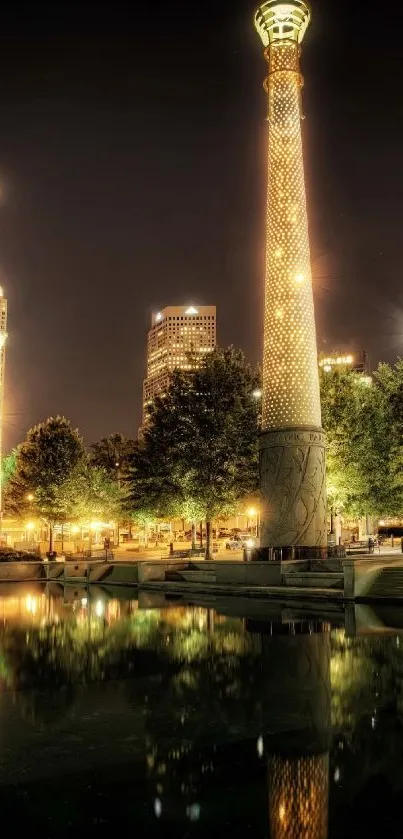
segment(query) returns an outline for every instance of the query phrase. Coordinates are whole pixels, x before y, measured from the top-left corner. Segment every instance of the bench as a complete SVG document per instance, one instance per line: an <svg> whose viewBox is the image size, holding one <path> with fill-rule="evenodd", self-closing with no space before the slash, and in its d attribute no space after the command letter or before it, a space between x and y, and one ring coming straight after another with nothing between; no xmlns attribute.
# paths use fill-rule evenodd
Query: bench
<svg viewBox="0 0 403 839"><path fill-rule="evenodd" d="M198 557L204 558L205 554L205 548L195 548L197 549L176 550L172 551L169 556L173 559L188 559ZM213 553L218 553L218 545L215 543L213 543L212 548Z"/></svg>
<svg viewBox="0 0 403 839"><path fill-rule="evenodd" d="M351 555L363 553L366 554L374 554L374 544L372 541L371 545L368 540L363 540L347 543L346 548L346 554Z"/></svg>

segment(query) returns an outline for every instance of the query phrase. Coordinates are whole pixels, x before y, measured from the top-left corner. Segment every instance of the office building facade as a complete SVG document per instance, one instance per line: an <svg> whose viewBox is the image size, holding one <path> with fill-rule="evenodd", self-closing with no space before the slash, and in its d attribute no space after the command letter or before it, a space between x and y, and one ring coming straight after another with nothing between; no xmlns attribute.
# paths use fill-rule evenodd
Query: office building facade
<svg viewBox="0 0 403 839"><path fill-rule="evenodd" d="M216 306L168 306L152 315L151 324L147 341L147 374L143 384L143 427L147 424L150 407L156 396L162 396L168 389L170 377L174 370L190 371L199 368L206 356L216 345Z"/></svg>

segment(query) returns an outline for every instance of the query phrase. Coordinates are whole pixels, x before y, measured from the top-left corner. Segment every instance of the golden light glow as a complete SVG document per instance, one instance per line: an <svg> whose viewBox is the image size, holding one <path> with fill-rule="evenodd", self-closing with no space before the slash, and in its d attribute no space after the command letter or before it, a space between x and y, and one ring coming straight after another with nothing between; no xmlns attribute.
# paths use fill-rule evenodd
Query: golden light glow
<svg viewBox="0 0 403 839"><path fill-rule="evenodd" d="M113 525L110 524L105 522L97 521L92 521L90 524L90 528L93 532L98 530L111 528Z"/></svg>
<svg viewBox="0 0 403 839"><path fill-rule="evenodd" d="M29 502L32 502L34 499L34 495L32 493L28 493L26 497Z"/></svg>
<svg viewBox="0 0 403 839"><path fill-rule="evenodd" d="M247 514L249 517L253 517L257 515L257 511L255 508L251 507L247 510Z"/></svg>
<svg viewBox="0 0 403 839"><path fill-rule="evenodd" d="M25 525L25 529L28 531L33 531L35 528L35 523L33 522L29 522Z"/></svg>
<svg viewBox="0 0 403 839"><path fill-rule="evenodd" d="M300 44L310 19L310 9L303 0L290 0L286 2L268 0L256 11L255 24L265 46L265 57L269 65L269 75L265 85L268 96L268 120L269 126L267 216L263 380L262 428L266 429L308 425L321 426L321 420L316 341L305 190L301 129L300 95L302 83L299 65Z"/></svg>
<svg viewBox="0 0 403 839"><path fill-rule="evenodd" d="M297 43L301 43L310 21L310 9L308 3L303 0L286 0L282 2L278 0L267 0L267 2L263 3L257 11L255 15L255 26L265 46L277 41L286 40L291 40Z"/></svg>
<svg viewBox="0 0 403 839"><path fill-rule="evenodd" d="M323 368L326 372L329 372L332 366L352 365L354 360L353 356L350 353L349 355L339 356L336 357L335 355L324 358L319 359L319 366Z"/></svg>
<svg viewBox="0 0 403 839"><path fill-rule="evenodd" d="M270 836L274 839L326 839L328 832L328 791L329 777L328 754L308 757L292 758L273 757L269 759L269 796Z"/></svg>
<svg viewBox="0 0 403 839"><path fill-rule="evenodd" d="M25 602L26 610L32 614L35 614L37 610L38 602L38 598L34 596L28 595L27 596Z"/></svg>

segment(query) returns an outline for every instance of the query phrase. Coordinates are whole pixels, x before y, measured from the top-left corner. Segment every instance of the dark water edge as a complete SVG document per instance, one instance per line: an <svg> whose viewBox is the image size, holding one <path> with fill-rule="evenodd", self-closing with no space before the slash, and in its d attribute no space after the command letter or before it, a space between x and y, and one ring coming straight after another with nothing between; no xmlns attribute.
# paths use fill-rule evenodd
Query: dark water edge
<svg viewBox="0 0 403 839"><path fill-rule="evenodd" d="M332 619L282 608L259 607L259 617L232 613L234 604L219 603L217 610L203 606L159 603L160 608L140 609L137 601L79 589L50 589L17 586L0 592L0 803L7 825L43 836L108 836L118 827L137 836L240 836L316 839L365 836L403 837L403 636L399 634L400 612L348 616L347 632L343 613Z"/></svg>

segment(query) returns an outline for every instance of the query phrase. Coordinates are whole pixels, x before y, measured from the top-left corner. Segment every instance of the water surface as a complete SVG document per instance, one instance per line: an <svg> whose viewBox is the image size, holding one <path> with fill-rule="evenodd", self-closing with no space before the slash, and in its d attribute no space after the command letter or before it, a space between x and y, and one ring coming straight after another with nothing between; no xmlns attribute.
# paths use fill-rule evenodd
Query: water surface
<svg viewBox="0 0 403 839"><path fill-rule="evenodd" d="M403 837L402 797L403 787L403 639L393 627L403 624L403 614L375 616L364 625L341 614L332 618L262 605L259 610L231 599L212 608L195 604L139 602L130 593L70 588L14 585L0 588L0 669L1 687L0 801L8 825L44 836L109 836L117 827L134 836L213 836L321 839L336 837Z"/></svg>

